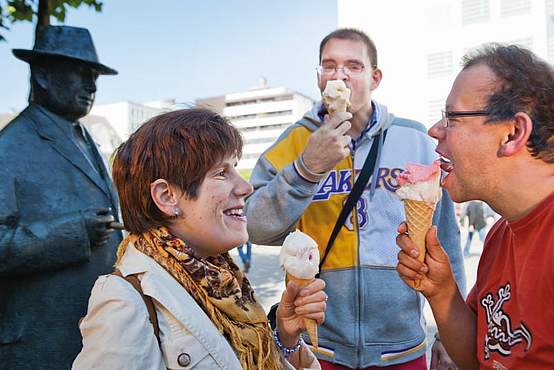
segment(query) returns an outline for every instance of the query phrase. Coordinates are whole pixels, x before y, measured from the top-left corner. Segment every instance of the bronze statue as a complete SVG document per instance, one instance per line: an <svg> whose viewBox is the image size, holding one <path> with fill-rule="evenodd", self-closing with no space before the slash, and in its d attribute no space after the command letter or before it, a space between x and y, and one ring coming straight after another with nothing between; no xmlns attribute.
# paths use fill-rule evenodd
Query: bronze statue
<svg viewBox="0 0 554 370"><path fill-rule="evenodd" d="M77 121L89 112L94 101L97 77L101 74L116 75L116 71L100 63L88 29L64 26L48 26L37 39L32 50L13 49L13 54L31 65L31 95L29 105L0 132L0 367L4 369L68 369L81 347L81 338L77 321L85 315L90 291L97 275L111 272L117 246L122 238L121 232L114 229L111 223L118 220L118 202L107 165L87 130Z"/></svg>

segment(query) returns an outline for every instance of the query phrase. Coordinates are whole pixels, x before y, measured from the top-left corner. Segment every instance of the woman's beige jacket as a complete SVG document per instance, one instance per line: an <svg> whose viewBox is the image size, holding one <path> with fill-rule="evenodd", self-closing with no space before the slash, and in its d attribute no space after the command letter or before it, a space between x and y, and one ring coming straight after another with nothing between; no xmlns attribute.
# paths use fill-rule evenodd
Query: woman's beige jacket
<svg viewBox="0 0 554 370"><path fill-rule="evenodd" d="M240 370L241 366L232 348L191 296L175 279L152 259L137 250L130 243L118 268L124 276L138 274L144 294L153 297L160 328L161 351L148 316L146 305L137 291L126 280L114 275L99 276L93 288L89 302L87 314L80 324L80 328L83 339L83 348L73 363L73 370L111 369L148 370L179 369L215 369ZM310 369L321 369L314 355L306 348L302 348ZM283 359L283 369L295 369Z"/></svg>

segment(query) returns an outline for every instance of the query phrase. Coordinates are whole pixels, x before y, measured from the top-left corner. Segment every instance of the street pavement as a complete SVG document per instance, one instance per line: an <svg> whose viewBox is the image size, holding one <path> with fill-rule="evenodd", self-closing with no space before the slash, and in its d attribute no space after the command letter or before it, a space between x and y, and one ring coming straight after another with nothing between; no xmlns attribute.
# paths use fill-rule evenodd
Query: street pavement
<svg viewBox="0 0 554 370"><path fill-rule="evenodd" d="M258 299L267 313L273 304L279 301L285 286L284 279L284 273L279 266L278 259L280 247L270 246L253 245L252 252L251 268L247 275L256 293ZM478 262L482 248L482 244L475 235L471 245L470 256L464 258L465 269L466 273L466 280L468 292L474 284L476 278ZM434 341L433 337L436 331L436 325L430 307L426 304L424 309L424 313L427 323L428 357L427 357L429 363L430 359L430 352L431 346ZM237 250L233 249L230 253L238 266L242 266ZM461 232L461 244L464 245L467 237L467 229L462 227Z"/></svg>
<svg viewBox="0 0 554 370"><path fill-rule="evenodd" d="M273 246L252 245L252 255L251 266L247 276L255 291L257 298L261 303L267 313L272 305L280 300L281 295L285 288L284 277L284 271L279 267L278 258L280 247ZM238 254L237 249L233 249L230 253L237 265L242 268L242 264Z"/></svg>

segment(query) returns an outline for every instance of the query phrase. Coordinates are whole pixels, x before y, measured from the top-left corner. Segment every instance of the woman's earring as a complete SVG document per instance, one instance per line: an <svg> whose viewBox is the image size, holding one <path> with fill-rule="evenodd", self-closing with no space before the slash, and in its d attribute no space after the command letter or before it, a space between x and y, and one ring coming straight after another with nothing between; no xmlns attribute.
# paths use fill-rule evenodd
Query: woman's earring
<svg viewBox="0 0 554 370"><path fill-rule="evenodd" d="M175 209L174 207L174 217L178 217L182 215L182 212L180 208L176 207Z"/></svg>

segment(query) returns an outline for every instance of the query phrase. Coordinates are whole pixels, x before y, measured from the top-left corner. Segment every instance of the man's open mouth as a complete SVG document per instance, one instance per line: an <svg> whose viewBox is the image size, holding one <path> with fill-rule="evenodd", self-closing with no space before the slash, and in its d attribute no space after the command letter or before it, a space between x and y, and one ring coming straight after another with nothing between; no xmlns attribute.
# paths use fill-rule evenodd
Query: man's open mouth
<svg viewBox="0 0 554 370"><path fill-rule="evenodd" d="M449 174L453 171L454 167L451 160L443 155L439 153L440 157L439 158L440 167L442 171L441 176L441 186L443 186L445 181Z"/></svg>

